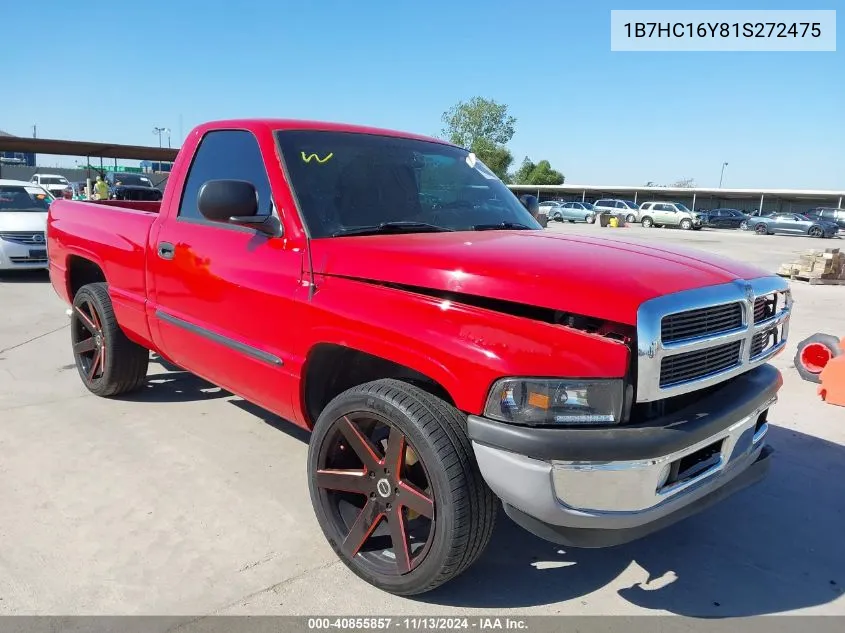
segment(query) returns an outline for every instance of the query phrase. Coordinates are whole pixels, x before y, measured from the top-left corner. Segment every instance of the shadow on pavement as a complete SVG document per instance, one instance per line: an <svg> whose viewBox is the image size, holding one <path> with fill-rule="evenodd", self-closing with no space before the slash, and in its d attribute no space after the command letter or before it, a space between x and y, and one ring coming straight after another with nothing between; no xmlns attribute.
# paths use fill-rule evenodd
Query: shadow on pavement
<svg viewBox="0 0 845 633"><path fill-rule="evenodd" d="M776 451L769 476L757 485L741 491L712 508L639 541L605 550L567 549L541 540L520 529L501 512L498 526L486 554L464 574L443 587L416 599L441 605L496 608L527 607L580 599L586 604L590 594L612 583L633 564L627 575L644 578L616 591L621 597L640 607L688 616L717 618L771 614L826 604L842 596L845 589L845 540L841 529L845 522L845 502L841 493L845 476L845 447L808 435L772 426L769 440Z"/></svg>
<svg viewBox="0 0 845 633"><path fill-rule="evenodd" d="M49 283L50 281L48 270L21 270L19 271L0 271L0 283Z"/></svg>
<svg viewBox="0 0 845 633"><path fill-rule="evenodd" d="M212 384L189 372L185 371L153 353L150 362L159 365L167 372L149 376L143 390L115 398L132 402L185 402L224 398L233 398L227 402L256 417L276 429L306 444L309 442L310 432L262 408Z"/></svg>

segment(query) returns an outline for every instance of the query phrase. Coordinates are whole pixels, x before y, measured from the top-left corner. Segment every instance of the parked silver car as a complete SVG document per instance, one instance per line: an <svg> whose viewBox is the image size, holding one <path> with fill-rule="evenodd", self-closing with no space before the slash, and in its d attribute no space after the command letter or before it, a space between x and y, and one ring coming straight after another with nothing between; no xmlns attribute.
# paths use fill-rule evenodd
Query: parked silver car
<svg viewBox="0 0 845 633"><path fill-rule="evenodd" d="M549 220L574 222L581 222L594 223L596 215L592 204L587 202L573 202L551 201L547 203L548 215Z"/></svg>
<svg viewBox="0 0 845 633"><path fill-rule="evenodd" d="M613 199L599 199L593 205L596 214L601 214L608 213L616 216L628 223L638 222L640 218L639 206L634 202L629 200Z"/></svg>

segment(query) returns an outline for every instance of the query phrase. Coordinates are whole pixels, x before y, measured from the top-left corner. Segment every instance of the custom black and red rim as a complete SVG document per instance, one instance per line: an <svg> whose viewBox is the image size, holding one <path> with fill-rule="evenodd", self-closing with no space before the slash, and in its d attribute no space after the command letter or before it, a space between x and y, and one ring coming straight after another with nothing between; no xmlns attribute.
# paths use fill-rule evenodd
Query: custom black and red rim
<svg viewBox="0 0 845 633"><path fill-rule="evenodd" d="M387 575L407 574L420 565L428 553L434 536L436 504L430 478L420 456L400 429L373 413L350 413L336 420L321 446L315 482L328 528L344 555L372 572Z"/></svg>
<svg viewBox="0 0 845 633"><path fill-rule="evenodd" d="M102 321L91 301L84 301L74 307L71 324L73 352L84 378L89 384L102 377L105 371L107 361L105 339L102 326Z"/></svg>

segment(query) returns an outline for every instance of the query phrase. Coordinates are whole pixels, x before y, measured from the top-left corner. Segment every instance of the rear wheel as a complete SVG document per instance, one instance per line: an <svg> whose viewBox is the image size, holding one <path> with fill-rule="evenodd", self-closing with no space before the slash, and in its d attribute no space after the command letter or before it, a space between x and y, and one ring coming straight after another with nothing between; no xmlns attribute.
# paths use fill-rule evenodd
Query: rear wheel
<svg viewBox="0 0 845 633"><path fill-rule="evenodd" d="M648 216L644 216L641 221L641 225L646 228L651 228L654 224L653 219Z"/></svg>
<svg viewBox="0 0 845 633"><path fill-rule="evenodd" d="M464 429L464 416L449 404L410 384L390 379L371 382L350 389L336 397L321 414L314 428L308 455L309 485L312 501L321 529L334 551L354 573L372 585L394 594L409 595L427 592L459 575L475 562L487 546L492 534L496 510L495 497L483 480Z"/></svg>
<svg viewBox="0 0 845 633"><path fill-rule="evenodd" d="M809 236L815 238L822 238L824 233L821 227L815 226L811 226L808 232Z"/></svg>
<svg viewBox="0 0 845 633"><path fill-rule="evenodd" d="M85 387L94 394L103 397L114 396L137 390L145 383L149 360L149 350L128 339L118 324L114 314L106 283L99 282L83 286L73 299L71 321L71 343L76 366Z"/></svg>
<svg viewBox="0 0 845 633"><path fill-rule="evenodd" d="M637 219L635 215L633 214L628 214L626 218L626 222L629 223L635 223Z"/></svg>

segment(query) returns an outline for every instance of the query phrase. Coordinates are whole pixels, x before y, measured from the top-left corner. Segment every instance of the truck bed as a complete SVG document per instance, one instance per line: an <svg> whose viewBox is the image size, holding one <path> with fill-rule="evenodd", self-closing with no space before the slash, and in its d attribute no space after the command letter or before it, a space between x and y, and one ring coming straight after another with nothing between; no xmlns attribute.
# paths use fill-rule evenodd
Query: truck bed
<svg viewBox="0 0 845 633"><path fill-rule="evenodd" d="M109 289L118 321L130 337L140 341L149 341L149 331L144 311L146 296L146 256L150 230L158 215L160 202L130 201L114 201L88 202L59 199L51 204L48 217L47 238L51 282L59 295L70 303L76 287L81 281L68 273L75 256L85 258L99 265L109 282Z"/></svg>

